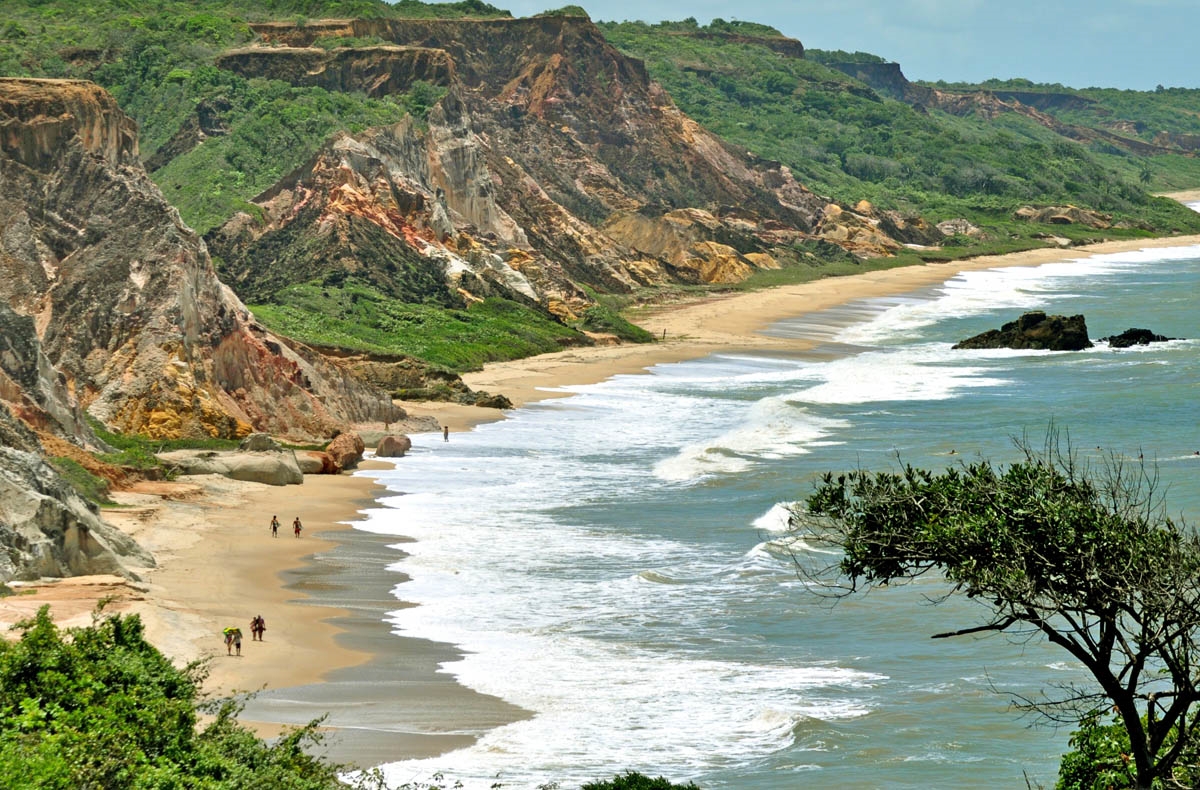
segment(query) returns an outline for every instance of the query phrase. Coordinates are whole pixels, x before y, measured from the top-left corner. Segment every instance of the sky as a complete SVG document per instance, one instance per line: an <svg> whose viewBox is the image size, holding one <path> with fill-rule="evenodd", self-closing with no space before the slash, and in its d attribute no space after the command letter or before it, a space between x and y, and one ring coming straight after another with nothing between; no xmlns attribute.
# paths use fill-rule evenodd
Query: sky
<svg viewBox="0 0 1200 790"><path fill-rule="evenodd" d="M594 20L676 20L691 16L704 25L715 17L767 23L810 48L868 52L899 63L908 79L980 82L989 78L1021 77L1043 83L1059 83L1074 88L1105 87L1151 90L1158 86L1200 88L1200 0L794 0L744 0L734 3L705 0L609 0L589 2L576 0L489 0L521 17L571 3L584 6Z"/></svg>

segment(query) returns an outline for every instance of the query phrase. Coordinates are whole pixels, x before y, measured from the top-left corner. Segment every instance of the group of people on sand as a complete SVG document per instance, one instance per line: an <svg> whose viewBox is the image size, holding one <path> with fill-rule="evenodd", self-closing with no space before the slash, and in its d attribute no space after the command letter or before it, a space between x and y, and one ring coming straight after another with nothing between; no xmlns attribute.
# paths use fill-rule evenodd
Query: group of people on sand
<svg viewBox="0 0 1200 790"><path fill-rule="evenodd" d="M277 516L273 515L270 524L270 526L272 537L277 537L279 529L281 525ZM294 520L292 525L295 538L299 538L303 527L302 523L298 516Z"/></svg>
<svg viewBox="0 0 1200 790"><path fill-rule="evenodd" d="M223 629L224 641L227 648L227 655L234 655L235 650L237 656L241 656L242 632L237 626ZM265 620L261 614L256 614L250 622L250 628L252 635L252 640L261 642L266 629Z"/></svg>

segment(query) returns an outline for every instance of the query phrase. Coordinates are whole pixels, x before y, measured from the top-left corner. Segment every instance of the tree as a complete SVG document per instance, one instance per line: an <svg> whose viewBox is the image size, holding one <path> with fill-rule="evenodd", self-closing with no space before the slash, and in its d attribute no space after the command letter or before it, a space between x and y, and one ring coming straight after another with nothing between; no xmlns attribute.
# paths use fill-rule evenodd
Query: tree
<svg viewBox="0 0 1200 790"><path fill-rule="evenodd" d="M986 461L959 464L939 474L905 465L901 474L861 471L824 476L813 495L792 513L793 528L804 532L806 541L841 547L841 560L823 567L798 557L798 568L830 595L843 596L862 588L886 586L937 571L949 587L944 597L959 593L980 603L986 612L982 624L932 636L936 638L999 631L1021 639L1041 637L1062 648L1087 669L1095 683L1066 686L1035 699L1016 700L1017 707L1046 716L1055 723L1094 724L1099 711L1113 711L1128 740L1128 760L1124 765L1130 787L1149 788L1157 781L1173 783L1187 770L1180 758L1195 750L1200 698L1200 540L1194 532L1166 515L1156 473L1110 454L1096 470L1081 464L1052 428L1043 450L1033 451L1025 440L1017 443L1024 459L1005 468Z"/></svg>
<svg viewBox="0 0 1200 790"><path fill-rule="evenodd" d="M0 640L0 787L78 788L85 787L190 788L272 787L293 790L332 790L345 787L338 777L347 767L324 762L305 751L322 740L316 722L289 732L270 745L235 721L241 705L235 701L200 703L198 689L205 672L199 663L179 669L144 639L142 625L137 615L107 617L86 628L59 630L52 622L46 606L33 619L16 625L22 636L16 641ZM198 709L214 716L206 726L198 729Z"/></svg>

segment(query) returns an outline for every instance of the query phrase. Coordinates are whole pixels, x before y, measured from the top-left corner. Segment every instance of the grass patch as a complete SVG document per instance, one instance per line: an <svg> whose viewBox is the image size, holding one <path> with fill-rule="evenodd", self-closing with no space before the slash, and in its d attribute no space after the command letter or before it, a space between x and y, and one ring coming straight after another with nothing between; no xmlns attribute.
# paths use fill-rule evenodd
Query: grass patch
<svg viewBox="0 0 1200 790"><path fill-rule="evenodd" d="M464 309L446 309L438 306L403 302L386 296L370 287L350 282L342 287L324 286L312 283L292 286L281 291L275 303L250 306L257 318L269 329L313 346L382 354L410 356L454 372L477 370L486 362L516 359L590 343L586 336L533 309L508 300L493 297Z"/></svg>
<svg viewBox="0 0 1200 790"><path fill-rule="evenodd" d="M97 504L112 504L109 497L110 489L108 481L89 472L81 465L72 459L60 456L49 459L51 464L68 483L84 498Z"/></svg>
<svg viewBox="0 0 1200 790"><path fill-rule="evenodd" d="M96 436L107 445L114 448L114 452L96 454L97 459L112 465L143 470L157 468L161 466L154 453L184 449L223 450L237 449L241 440L231 439L209 438L154 439L134 434L123 434L110 431L102 424L89 416L89 421Z"/></svg>

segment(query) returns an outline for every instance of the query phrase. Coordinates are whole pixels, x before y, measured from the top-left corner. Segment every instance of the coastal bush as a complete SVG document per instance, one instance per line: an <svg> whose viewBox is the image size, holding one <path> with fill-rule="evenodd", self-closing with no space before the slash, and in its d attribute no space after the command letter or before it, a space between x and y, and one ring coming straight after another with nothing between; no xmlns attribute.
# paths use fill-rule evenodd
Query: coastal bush
<svg viewBox="0 0 1200 790"><path fill-rule="evenodd" d="M1013 705L1057 723L1073 722L1081 729L1073 741L1077 755L1064 762L1065 786L1190 786L1200 720L1200 680L1192 670L1200 656L1200 534L1167 515L1153 471L1112 456L1099 471L1081 467L1052 430L1040 452L1019 441L1022 460L1003 468L983 460L952 467L939 474L905 465L900 472L826 474L801 507L794 508L791 523L809 544L836 547L840 558L826 565L818 554L797 557L797 568L813 587L836 597L937 573L948 585L944 598L960 593L980 604L985 614L980 625L932 635L936 638L988 633L1009 633L1022 642L1036 634L1064 650L1092 676L1093 682L1017 698ZM1099 777L1110 771L1112 752L1117 751L1128 784L1109 785ZM1096 710L1112 711L1122 734L1098 726ZM1084 773L1100 782L1077 783Z"/></svg>
<svg viewBox="0 0 1200 790"><path fill-rule="evenodd" d="M198 690L205 673L200 663L179 669L144 639L143 627L137 615L97 617L91 626L60 631L44 606L33 619L17 624L21 636L15 641L0 640L0 786L50 788L210 788L267 787L318 790L344 788L338 777L343 768L311 756L304 750L321 741L316 722L290 732L270 745L237 723L238 704L228 701L214 706L200 703ZM206 726L198 726L197 712L203 709L214 717Z"/></svg>
<svg viewBox="0 0 1200 790"><path fill-rule="evenodd" d="M581 786L581 790L700 790L694 783L676 784L662 777L652 778L640 773L630 771L625 774L616 776L611 780L606 780L586 783Z"/></svg>
<svg viewBox="0 0 1200 790"><path fill-rule="evenodd" d="M652 76L664 85L682 110L719 135L764 157L784 162L809 189L852 205L863 198L878 206L916 212L935 221L961 216L988 227L993 216L1005 216L1022 204L1085 206L1114 214L1114 220L1148 224L1161 232L1200 230L1200 217L1173 201L1155 198L1145 192L1138 163L1149 162L1156 187L1172 179L1181 188L1197 183L1200 165L1186 157L1149 157L1096 153L1023 116L1009 112L993 118L952 116L937 110L924 112L880 94L825 64L841 62L880 63L884 59L862 53L807 51L804 58L782 57L768 45L777 32L758 32L741 23L737 40L698 36L663 35L665 31L686 30L684 23L600 22L607 39L625 53L643 59ZM1149 113L1159 94L1141 92L1133 106L1173 125L1151 127L1184 131L1196 126L1194 104L1200 104L1200 90L1166 111ZM1091 125L1109 131L1099 109ZM1104 99L1117 107L1116 95L1119 91Z"/></svg>

